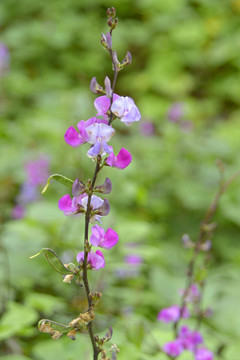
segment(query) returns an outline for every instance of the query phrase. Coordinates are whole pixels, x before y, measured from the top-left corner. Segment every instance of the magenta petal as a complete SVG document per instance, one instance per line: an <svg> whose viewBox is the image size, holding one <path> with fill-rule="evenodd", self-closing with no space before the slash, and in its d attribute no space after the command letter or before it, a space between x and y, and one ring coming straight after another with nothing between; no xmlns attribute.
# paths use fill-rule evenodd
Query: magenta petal
<svg viewBox="0 0 240 360"><path fill-rule="evenodd" d="M93 246L99 246L101 242L104 237L105 234L104 229L103 229L98 225L96 225L92 227L92 234L90 238L90 241Z"/></svg>
<svg viewBox="0 0 240 360"><path fill-rule="evenodd" d="M59 209L64 212L65 215L71 215L78 209L72 206L72 200L69 194L68 194L66 195L65 195L59 200L58 205Z"/></svg>
<svg viewBox="0 0 240 360"><path fill-rule="evenodd" d="M67 131L64 136L66 143L73 147L77 147L81 145L83 142L81 138L80 139L79 134L73 127L69 127Z"/></svg>
<svg viewBox="0 0 240 360"><path fill-rule="evenodd" d="M117 244L118 240L119 240L119 236L118 235L113 229L109 228L106 232L104 239L104 241L102 243L102 247L106 249L110 249Z"/></svg>
<svg viewBox="0 0 240 360"><path fill-rule="evenodd" d="M88 255L88 261L90 264L92 268L92 269L99 270L99 269L104 267L105 266L105 262L104 257L101 251L97 250L95 254L91 249L91 251Z"/></svg>
<svg viewBox="0 0 240 360"><path fill-rule="evenodd" d="M106 164L112 167L113 167L115 157L113 153L111 153L106 160Z"/></svg>
<svg viewBox="0 0 240 360"><path fill-rule="evenodd" d="M132 159L131 153L126 150L127 149L122 148L119 153L116 157L115 160L115 164L114 166L120 169L124 169L125 168L131 163Z"/></svg>
<svg viewBox="0 0 240 360"><path fill-rule="evenodd" d="M77 125L77 126L79 130L80 136L82 140L82 144L83 143L88 141L88 135L85 129L85 128L87 125L85 121L84 120L80 121Z"/></svg>
<svg viewBox="0 0 240 360"><path fill-rule="evenodd" d="M104 95L105 96L101 96L95 99L94 104L95 107L98 113L98 115L105 115L108 110L110 106L110 98Z"/></svg>

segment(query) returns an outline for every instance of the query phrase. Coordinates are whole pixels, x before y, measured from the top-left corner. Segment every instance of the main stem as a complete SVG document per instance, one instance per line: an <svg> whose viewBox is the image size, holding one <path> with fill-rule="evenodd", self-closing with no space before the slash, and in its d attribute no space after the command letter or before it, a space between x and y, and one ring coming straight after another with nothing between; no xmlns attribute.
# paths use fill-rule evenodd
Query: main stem
<svg viewBox="0 0 240 360"><path fill-rule="evenodd" d="M83 273L83 281L87 298L88 304L88 311L92 310L92 299L90 295L90 289L88 279L87 270L87 260L89 249L88 235L90 218L91 206L91 201L92 193L90 192L88 196L88 200L87 207L85 215L85 224L84 245L84 252ZM88 332L92 343L93 351L93 360L97 360L100 351L97 345L94 335L92 326L92 322L91 320L88 324ZM98 155L94 175L91 184L91 190L94 188L98 173L100 169L101 157L102 156Z"/></svg>

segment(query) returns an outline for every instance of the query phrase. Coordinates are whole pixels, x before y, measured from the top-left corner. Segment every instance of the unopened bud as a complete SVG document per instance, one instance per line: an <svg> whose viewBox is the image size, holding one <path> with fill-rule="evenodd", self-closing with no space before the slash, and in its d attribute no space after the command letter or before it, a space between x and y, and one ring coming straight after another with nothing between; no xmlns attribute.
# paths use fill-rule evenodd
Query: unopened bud
<svg viewBox="0 0 240 360"><path fill-rule="evenodd" d="M104 82L105 87L105 91L106 95L110 98L112 94L111 83L110 79L106 76Z"/></svg>
<svg viewBox="0 0 240 360"><path fill-rule="evenodd" d="M116 15L116 9L113 7L109 8L107 10L107 15L108 19L110 17L115 17Z"/></svg>
<svg viewBox="0 0 240 360"><path fill-rule="evenodd" d="M98 94L102 94L104 95L105 93L102 87L103 86L100 86L97 82L96 77L93 77L90 83L90 89L93 93Z"/></svg>
<svg viewBox="0 0 240 360"><path fill-rule="evenodd" d="M115 70L119 71L121 69L121 65L117 57L117 53L114 49L112 52L113 64L113 70L117 69Z"/></svg>
<svg viewBox="0 0 240 360"><path fill-rule="evenodd" d="M114 18L112 16L110 17L109 17L107 25L108 23L108 25L112 30L115 29L118 23L118 18Z"/></svg>
<svg viewBox="0 0 240 360"><path fill-rule="evenodd" d="M98 192L105 194L109 194L111 192L112 188L112 184L110 179L108 178L106 178L105 182L101 185L96 187L95 189L99 191Z"/></svg>
<svg viewBox="0 0 240 360"><path fill-rule="evenodd" d="M110 34L109 31L106 35L107 42L108 48L109 49L113 48L112 47L112 39Z"/></svg>
<svg viewBox="0 0 240 360"><path fill-rule="evenodd" d="M76 179L73 184L72 189L72 195L74 196L78 196L82 194L83 192L84 194L85 188L85 184L83 182L79 182L79 179Z"/></svg>
<svg viewBox="0 0 240 360"><path fill-rule="evenodd" d="M99 215L104 216L108 215L108 214L110 210L110 205L108 200L106 199L104 199L104 201L102 205L98 208L97 213Z"/></svg>
<svg viewBox="0 0 240 360"><path fill-rule="evenodd" d="M182 242L184 247L189 248L193 248L195 245L190 238L188 234L184 234L182 237Z"/></svg>
<svg viewBox="0 0 240 360"><path fill-rule="evenodd" d="M130 64L131 64L132 60L132 56L130 52L128 51L126 55L123 60L122 65L126 66Z"/></svg>
<svg viewBox="0 0 240 360"><path fill-rule="evenodd" d="M101 43L104 48L108 49L107 40L106 35L102 33L101 36Z"/></svg>
<svg viewBox="0 0 240 360"><path fill-rule="evenodd" d="M200 245L201 250L206 252L210 250L212 246L212 244L211 240L206 240L206 242L202 244L201 243L201 247Z"/></svg>

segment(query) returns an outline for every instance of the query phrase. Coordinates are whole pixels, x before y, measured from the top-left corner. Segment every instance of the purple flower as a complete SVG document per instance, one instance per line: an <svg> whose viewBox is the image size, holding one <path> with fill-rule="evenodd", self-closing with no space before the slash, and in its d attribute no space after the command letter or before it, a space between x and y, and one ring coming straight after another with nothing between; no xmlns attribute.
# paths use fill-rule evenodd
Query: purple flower
<svg viewBox="0 0 240 360"><path fill-rule="evenodd" d="M159 313L157 319L159 321L165 322L166 323L171 322L175 322L179 320L181 313L181 308L177 305L170 306L172 307L162 309ZM189 313L187 309L188 308L184 308L181 318L185 318L189 317Z"/></svg>
<svg viewBox="0 0 240 360"><path fill-rule="evenodd" d="M184 350L182 346L180 341L176 340L175 341L169 342L164 345L163 348L162 348L165 353L172 357L176 357L180 355L183 351Z"/></svg>
<svg viewBox="0 0 240 360"><path fill-rule="evenodd" d="M106 164L112 167L115 167L119 169L123 169L127 167L131 162L132 161L132 157L130 153L126 149L122 148L119 152L117 156L114 155L114 153L111 153L106 160Z"/></svg>
<svg viewBox="0 0 240 360"><path fill-rule="evenodd" d="M41 185L45 184L49 176L49 162L46 157L41 156L39 159L27 162L25 166L25 168L27 175L28 180L27 181L29 184L37 186L37 185Z"/></svg>
<svg viewBox="0 0 240 360"><path fill-rule="evenodd" d="M59 200L58 205L59 209L64 212L65 216L80 214L86 212L88 200L88 196L85 192L79 196L75 196L72 200L69 194L65 195ZM105 216L109 213L110 209L109 201L105 198L104 200L99 197L95 195L91 195L90 210L91 210L90 217L90 222L98 221L101 222L100 217Z"/></svg>
<svg viewBox="0 0 240 360"><path fill-rule="evenodd" d="M186 326L182 326L180 330L178 335L178 339L180 340L182 345L184 349L191 351L194 351L196 348L196 346L202 343L203 343L203 339L202 335L198 332L196 331L192 331Z"/></svg>
<svg viewBox="0 0 240 360"><path fill-rule="evenodd" d="M110 179L108 178L106 178L104 183L102 185L94 187L96 188L94 189L101 193L108 194L111 192L112 188L112 184Z"/></svg>
<svg viewBox="0 0 240 360"><path fill-rule="evenodd" d="M155 131L155 127L153 123L149 121L142 121L140 125L140 131L142 135L146 136L150 136L154 135Z"/></svg>
<svg viewBox="0 0 240 360"><path fill-rule="evenodd" d="M101 96L95 99L94 104L95 107L98 113L97 115L100 115L105 116L110 107L111 102L110 98L105 95L103 96ZM113 96L113 102L119 98L119 95L118 95L114 93Z"/></svg>
<svg viewBox="0 0 240 360"><path fill-rule="evenodd" d="M200 292L196 284L192 284L188 290L188 291L186 295L185 300L190 303L190 302L194 302L198 300L201 296ZM180 288L179 292L181 296L183 296L185 292L185 290L181 289Z"/></svg>
<svg viewBox="0 0 240 360"><path fill-rule="evenodd" d="M111 111L124 123L128 126L133 122L135 121L139 121L141 119L141 115L138 109L133 100L129 97L118 97L113 103L111 107Z"/></svg>
<svg viewBox="0 0 240 360"><path fill-rule="evenodd" d="M196 350L195 355L195 360L214 360L214 354L212 352L205 348L200 348Z"/></svg>
<svg viewBox="0 0 240 360"><path fill-rule="evenodd" d="M168 111L168 117L171 122L178 122L179 119L184 116L184 114L183 103L177 102L173 104L172 105Z"/></svg>
<svg viewBox="0 0 240 360"><path fill-rule="evenodd" d="M70 146L74 147L78 147L83 144L87 142L91 144L92 146L88 152L89 157L94 157L99 154L104 155L107 153L111 153L112 151L111 147L108 146L107 141L109 141L116 131L112 127L107 125L105 120L94 117L85 121L83 120L79 122L77 126L79 130L79 133L72 127L69 128L65 134L64 139Z"/></svg>
<svg viewBox="0 0 240 360"><path fill-rule="evenodd" d="M105 232L103 228L102 228L98 225L94 225L96 226L92 227L92 234L90 238L90 241L93 246L96 246L101 247L106 249L110 249L118 243L119 237L117 233L112 229L110 228Z"/></svg>
<svg viewBox="0 0 240 360"><path fill-rule="evenodd" d="M90 268L94 270L98 270L105 267L105 262L104 257L101 251L99 250L98 250L95 252L93 252L92 250L88 253L87 258L87 262ZM83 263L84 259L84 252L79 252L77 256L77 260L79 264Z"/></svg>
<svg viewBox="0 0 240 360"><path fill-rule="evenodd" d="M134 254L130 254L126 256L125 259L126 263L130 265L139 266L142 262L143 260L141 256L139 255Z"/></svg>
<svg viewBox="0 0 240 360"><path fill-rule="evenodd" d="M25 208L21 205L17 205L13 208L12 213L12 218L17 220L23 218L25 214Z"/></svg>
<svg viewBox="0 0 240 360"><path fill-rule="evenodd" d="M4 73L8 70L9 66L9 60L10 58L8 49L6 45L2 43L0 43L0 76L4 75Z"/></svg>
<svg viewBox="0 0 240 360"><path fill-rule="evenodd" d="M36 185L31 184L31 183L26 182L22 184L19 195L17 197L17 202L23 205L36 201L39 197L39 191Z"/></svg>

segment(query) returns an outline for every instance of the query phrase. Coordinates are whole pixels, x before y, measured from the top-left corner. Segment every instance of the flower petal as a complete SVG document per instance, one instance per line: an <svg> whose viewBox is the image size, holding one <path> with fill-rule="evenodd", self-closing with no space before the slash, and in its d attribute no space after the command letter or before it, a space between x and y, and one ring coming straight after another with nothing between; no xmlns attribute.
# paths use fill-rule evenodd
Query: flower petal
<svg viewBox="0 0 240 360"><path fill-rule="evenodd" d="M66 143L73 147L78 147L85 142L80 138L80 137L79 133L72 127L69 127L64 136Z"/></svg>

